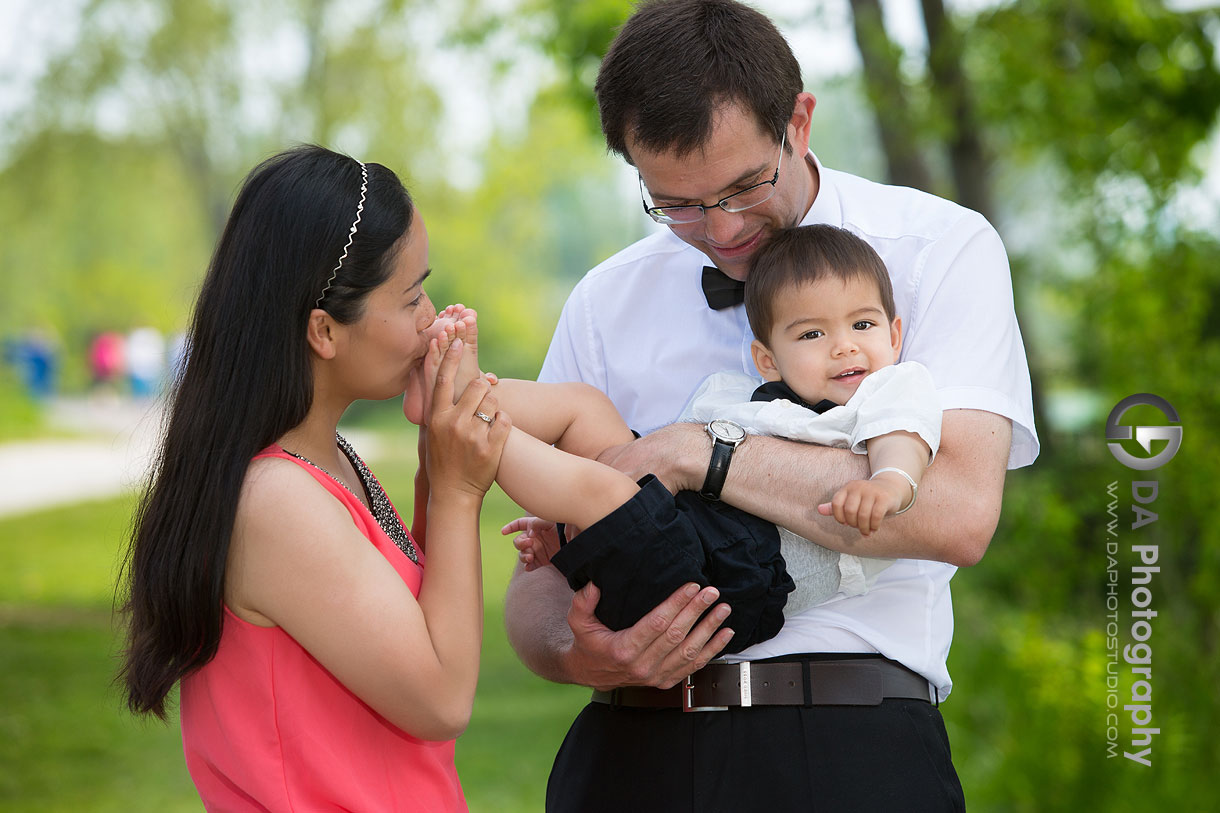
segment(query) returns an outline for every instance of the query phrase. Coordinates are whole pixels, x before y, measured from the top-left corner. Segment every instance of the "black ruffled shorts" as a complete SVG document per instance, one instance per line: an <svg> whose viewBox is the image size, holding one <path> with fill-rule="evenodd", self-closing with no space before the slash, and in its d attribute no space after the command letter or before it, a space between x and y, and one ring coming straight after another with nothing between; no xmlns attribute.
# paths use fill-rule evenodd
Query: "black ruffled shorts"
<svg viewBox="0 0 1220 813"><path fill-rule="evenodd" d="M564 545L552 561L576 591L592 580L602 593L595 615L614 630L630 627L685 583L715 586L733 610L726 623L735 633L724 652L735 652L775 636L783 625L783 608L794 585L781 556L777 526L722 502L705 500L694 492L684 491L672 496L656 476L649 474L641 480L638 494Z"/></svg>

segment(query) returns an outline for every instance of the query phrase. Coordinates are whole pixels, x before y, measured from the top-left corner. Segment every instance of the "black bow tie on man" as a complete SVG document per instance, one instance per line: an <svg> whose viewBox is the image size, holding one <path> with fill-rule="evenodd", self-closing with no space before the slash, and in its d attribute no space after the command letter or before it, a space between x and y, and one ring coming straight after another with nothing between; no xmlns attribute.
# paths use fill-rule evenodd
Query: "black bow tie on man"
<svg viewBox="0 0 1220 813"><path fill-rule="evenodd" d="M720 310L742 304L744 300L744 282L730 278L719 269L713 266L704 266L702 274L702 288L709 307L714 310Z"/></svg>

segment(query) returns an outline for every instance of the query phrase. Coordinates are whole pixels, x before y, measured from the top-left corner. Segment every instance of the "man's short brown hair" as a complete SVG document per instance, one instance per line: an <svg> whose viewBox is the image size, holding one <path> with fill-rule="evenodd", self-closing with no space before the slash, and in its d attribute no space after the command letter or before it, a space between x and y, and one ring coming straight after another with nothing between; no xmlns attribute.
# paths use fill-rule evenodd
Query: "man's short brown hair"
<svg viewBox="0 0 1220 813"><path fill-rule="evenodd" d="M753 257L745 286L745 303L748 319L756 339L769 345L774 324L775 304L786 291L803 287L827 278L845 281L862 278L876 282L888 322L892 324L896 312L891 281L884 262L869 244L846 229L825 225L810 225L779 230Z"/></svg>
<svg viewBox="0 0 1220 813"><path fill-rule="evenodd" d="M687 155L703 147L711 136L717 112L725 105L738 105L753 116L760 129L779 144L803 86L800 67L786 40L769 18L752 8L733 0L646 0L627 20L604 56L595 86L602 128L608 148L634 163L627 149L628 138L646 151Z"/></svg>

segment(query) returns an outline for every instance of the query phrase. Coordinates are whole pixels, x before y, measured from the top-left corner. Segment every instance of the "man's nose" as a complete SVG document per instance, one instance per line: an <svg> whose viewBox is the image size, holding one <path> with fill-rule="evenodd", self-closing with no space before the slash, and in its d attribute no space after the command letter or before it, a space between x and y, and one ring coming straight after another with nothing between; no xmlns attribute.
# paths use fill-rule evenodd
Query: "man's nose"
<svg viewBox="0 0 1220 813"><path fill-rule="evenodd" d="M727 212L717 205L706 209L704 220L705 233L709 241L720 246L733 246L736 242L736 238L741 234L744 218L741 213L733 213Z"/></svg>

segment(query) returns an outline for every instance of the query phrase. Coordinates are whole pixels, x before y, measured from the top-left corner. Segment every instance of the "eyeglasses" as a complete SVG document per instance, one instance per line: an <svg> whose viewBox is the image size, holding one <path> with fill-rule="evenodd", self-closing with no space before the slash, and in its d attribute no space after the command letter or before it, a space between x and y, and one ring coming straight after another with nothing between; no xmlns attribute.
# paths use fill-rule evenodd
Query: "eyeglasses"
<svg viewBox="0 0 1220 813"><path fill-rule="evenodd" d="M781 139L780 153L773 178L751 186L718 201L715 205L728 213L737 213L764 203L773 196L778 179L786 140L786 132ZM644 210L656 222L668 225L696 223L704 218L709 207L699 204L672 206L649 207L646 188L637 170Z"/></svg>

